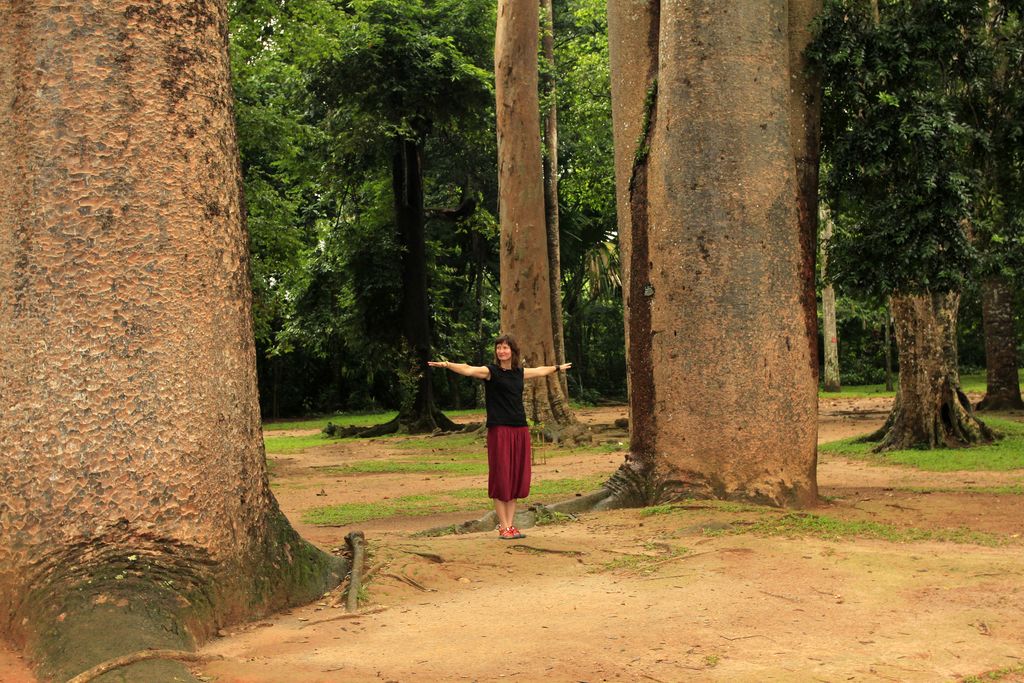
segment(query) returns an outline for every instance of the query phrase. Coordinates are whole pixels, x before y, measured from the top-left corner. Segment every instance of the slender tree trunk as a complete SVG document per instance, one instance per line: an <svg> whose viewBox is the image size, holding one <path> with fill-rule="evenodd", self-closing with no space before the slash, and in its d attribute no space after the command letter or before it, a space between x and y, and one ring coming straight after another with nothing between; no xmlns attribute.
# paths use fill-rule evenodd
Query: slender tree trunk
<svg viewBox="0 0 1024 683"><path fill-rule="evenodd" d="M393 420L389 427L401 427L410 433L428 433L438 429L451 430L458 428L436 407L431 373L427 372L427 362L431 357L430 315L427 297L426 247L424 225L425 221L422 164L422 150L415 141L400 139L395 142L392 179L399 243L402 247L402 299L401 310L403 334L417 382L416 394L409 408ZM365 433L379 433L388 427L381 426Z"/></svg>
<svg viewBox="0 0 1024 683"><path fill-rule="evenodd" d="M985 339L987 388L985 396L977 406L979 410L999 410L1024 408L1020 390L1017 349L1017 338L1014 320L1014 291L1009 281L1003 276L992 276L984 280L982 289L983 305L983 322Z"/></svg>
<svg viewBox="0 0 1024 683"><path fill-rule="evenodd" d="M893 371L892 344L891 337L892 319L891 308L891 298L886 305L885 311L884 334L885 356L885 370L886 374L885 387L886 391L894 391Z"/></svg>
<svg viewBox="0 0 1024 683"><path fill-rule="evenodd" d="M543 84L545 97L549 103L543 114L544 128L544 144L543 169L545 204L545 222L546 226L552 320L552 330L556 364L566 363L561 287L558 183L558 152L557 111L554 48L553 11L552 0L540 0L543 27L542 46L544 57L549 73ZM567 375L559 372L558 377L564 397L569 398Z"/></svg>
<svg viewBox="0 0 1024 683"><path fill-rule="evenodd" d="M299 538L279 510L268 484L257 395L248 252L227 60L227 13L224 1L184 3L5 3L0 19L0 373L0 633L27 647L41 679L65 680L101 661L149 647L192 648L220 627L317 597L337 579L338 563ZM145 662L122 671L131 680L194 680L180 664Z"/></svg>
<svg viewBox="0 0 1024 683"><path fill-rule="evenodd" d="M718 497L798 505L816 503L816 365L807 317L807 251L797 203L798 189L791 132L789 25L788 4L782 0L729 4L685 0L660 5L613 2L609 9L609 31L615 45L611 55L619 196L629 237L624 250L628 264L627 303L631 408L631 457L654 461L668 489Z"/></svg>
<svg viewBox="0 0 1024 683"><path fill-rule="evenodd" d="M976 417L966 396L960 388L957 360L956 325L960 294L955 292L916 295L896 294L891 298L896 340L900 364L899 388L894 407L885 426L869 439L881 441L875 451L917 448L954 447L992 441L993 433Z"/></svg>
<svg viewBox="0 0 1024 683"><path fill-rule="evenodd" d="M838 339L836 315L836 305L834 288L829 278L827 267L827 246L833 234L833 225L826 212L821 211L825 226L822 228L821 257L821 277L823 282L822 295L822 302L824 333L824 368L823 389L827 392L841 392L841 387L838 348Z"/></svg>
<svg viewBox="0 0 1024 683"><path fill-rule="evenodd" d="M538 2L499 0L495 52L501 241L501 328L518 339L525 364L532 366L554 365L557 359L553 340L550 283L545 221L539 122L537 51L538 45ZM557 432L576 423L555 374L528 383L525 397L529 416Z"/></svg>
<svg viewBox="0 0 1024 683"><path fill-rule="evenodd" d="M483 239L479 233L474 231L472 237L473 252L476 265L475 292L476 324L477 353L475 359L475 364L479 366L486 364L488 360L485 356L485 349L490 343L484 339L484 299L483 295L485 248ZM475 406L480 407L485 406L485 391L483 383L475 381Z"/></svg>

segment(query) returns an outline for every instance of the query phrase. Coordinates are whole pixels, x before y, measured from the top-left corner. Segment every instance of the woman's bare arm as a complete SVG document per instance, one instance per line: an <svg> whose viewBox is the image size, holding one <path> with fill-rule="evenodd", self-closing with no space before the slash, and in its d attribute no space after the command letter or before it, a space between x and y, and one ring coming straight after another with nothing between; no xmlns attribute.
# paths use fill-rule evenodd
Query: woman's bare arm
<svg viewBox="0 0 1024 683"><path fill-rule="evenodd" d="M567 363L557 366L544 366L533 368L524 368L524 379L528 379L546 376L552 374L557 371L565 371L572 367L572 363Z"/></svg>
<svg viewBox="0 0 1024 683"><path fill-rule="evenodd" d="M447 369L461 375L484 380L490 380L490 370L485 366L473 366L471 365L446 361L428 361L428 366Z"/></svg>

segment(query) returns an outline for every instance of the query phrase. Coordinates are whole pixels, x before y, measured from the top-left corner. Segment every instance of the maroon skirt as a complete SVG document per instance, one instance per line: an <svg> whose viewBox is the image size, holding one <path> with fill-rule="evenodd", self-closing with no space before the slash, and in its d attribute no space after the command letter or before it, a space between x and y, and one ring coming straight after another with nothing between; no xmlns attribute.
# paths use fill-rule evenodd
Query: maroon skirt
<svg viewBox="0 0 1024 683"><path fill-rule="evenodd" d="M506 502L528 497L531 477L531 443L529 427L495 426L487 429L487 446L489 470L488 485L488 497Z"/></svg>

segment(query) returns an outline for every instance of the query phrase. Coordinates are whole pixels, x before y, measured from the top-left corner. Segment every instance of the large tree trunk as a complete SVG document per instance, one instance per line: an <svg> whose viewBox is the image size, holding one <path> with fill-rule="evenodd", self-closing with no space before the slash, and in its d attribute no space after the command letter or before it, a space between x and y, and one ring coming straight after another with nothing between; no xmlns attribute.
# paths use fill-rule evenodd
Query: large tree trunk
<svg viewBox="0 0 1024 683"><path fill-rule="evenodd" d="M391 423L368 430L365 434L377 434L402 429L410 433L429 433L439 429L447 431L458 427L436 407L431 373L427 372L427 362L431 357L430 313L427 296L427 274L422 163L422 151L418 144L411 140L399 139L395 143L392 167L392 186L395 203L395 212L399 243L402 247L402 300L400 313L406 350L411 360L410 371L416 376L416 393L412 400Z"/></svg>
<svg viewBox="0 0 1024 683"><path fill-rule="evenodd" d="M1020 389L1017 350L1017 338L1014 320L1014 291L1007 279L1001 276L992 276L984 280L982 289L983 305L983 320L985 340L987 389L985 396L977 406L979 410L999 410L1024 408Z"/></svg>
<svg viewBox="0 0 1024 683"><path fill-rule="evenodd" d="M818 332L815 259L816 261L819 216L818 204L820 149L821 88L819 79L810 68L804 53L812 38L812 23L822 8L822 0L788 0L790 100L790 136L795 164L797 187L797 205L800 233L802 300L807 342L817 385Z"/></svg>
<svg viewBox="0 0 1024 683"><path fill-rule="evenodd" d="M627 297L631 408L631 457L652 461L670 489L718 497L800 505L816 503L816 365L807 317L806 248L792 249L803 240L797 205L797 183L790 131L788 5L781 0L736 4L707 3L689 0L663 5L622 1L610 3L609 29L612 40L613 95L621 225L625 222L629 236L623 243L628 272Z"/></svg>
<svg viewBox="0 0 1024 683"><path fill-rule="evenodd" d="M525 364L532 367L554 365L557 361L553 338L544 195L538 114L538 3L513 0L499 0L495 48L499 181L501 288L501 324L504 332L514 335L520 344ZM556 431L571 432L576 422L563 393L557 374L527 383L525 397L528 416Z"/></svg>
<svg viewBox="0 0 1024 683"><path fill-rule="evenodd" d="M618 232L622 267L629 410L630 451L620 472L628 478L642 483L636 497L641 505L653 503L653 479L657 477L657 466L654 411L655 388L651 349L651 301L644 291L649 281L649 223L647 194L648 157L651 133L657 114L658 47L660 2L636 2L632 0L608 0L609 55L611 79Z"/></svg>
<svg viewBox="0 0 1024 683"><path fill-rule="evenodd" d="M0 15L0 241L0 611L0 633L26 647L42 678L64 680L101 661L148 647L192 648L221 626L314 598L337 580L338 562L299 539L279 510L268 485L257 398L247 237L241 210L241 183L229 85L225 2L146 4L114 2L96 4L6 3ZM123 671L130 680L193 680L180 664L145 662Z"/></svg>
<svg viewBox="0 0 1024 683"><path fill-rule="evenodd" d="M545 221L546 225L553 341L556 365L566 363L561 287L558 179L558 156L557 111L554 48L553 9L552 0L540 0L543 16L543 36L541 41L544 57L549 73L544 83L544 92L549 104L543 113L544 129L543 173L545 202ZM567 374L558 373L563 395L567 400L569 396Z"/></svg>
<svg viewBox="0 0 1024 683"><path fill-rule="evenodd" d="M955 292L914 295L894 294L891 300L900 370L897 398L885 426L868 439L881 441L875 451L962 446L993 440L993 433L974 414L966 396L960 389L957 359L956 326L960 294Z"/></svg>
<svg viewBox="0 0 1024 683"><path fill-rule="evenodd" d="M824 350L824 366L823 389L827 392L841 392L841 387L838 348L838 335L837 328L835 291L828 274L827 265L827 247L833 233L833 225L827 213L822 211L824 224L821 235L821 276L823 284L822 293L823 326Z"/></svg>

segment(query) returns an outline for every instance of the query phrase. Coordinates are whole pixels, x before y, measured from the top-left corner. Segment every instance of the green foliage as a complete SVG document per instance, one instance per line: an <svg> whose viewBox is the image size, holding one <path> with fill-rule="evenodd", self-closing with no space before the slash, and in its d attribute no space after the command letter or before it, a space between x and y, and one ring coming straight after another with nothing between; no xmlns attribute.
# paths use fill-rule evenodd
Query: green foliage
<svg viewBox="0 0 1024 683"><path fill-rule="evenodd" d="M900 464L928 471L1002 471L1024 469L1024 424L1011 420L985 416L984 422L1004 437L995 443L959 449L910 450L890 451L883 454L875 454L870 451L875 444L852 438L819 445L819 451L838 454L848 457L862 459L882 464Z"/></svg>
<svg viewBox="0 0 1024 683"><path fill-rule="evenodd" d="M983 4L934 0L911 3L887 3L882 7L880 24L875 25L869 4L853 0L829 0L819 21L819 35L807 52L821 72L825 95L822 114L822 145L827 164L822 186L837 226L829 248L830 269L836 283L852 291L881 298L892 292L959 290L977 262L977 253L965 229L971 217L971 170L966 157L976 130L960 116L964 81L976 76L972 66L977 44L964 38L975 34L984 19Z"/></svg>
<svg viewBox="0 0 1024 683"><path fill-rule="evenodd" d="M555 49L559 135L559 173L560 249L566 354L575 364L568 376L573 397L591 404L601 397L625 397L624 331L621 286L621 266L617 244L614 156L611 119L610 74L608 56L606 5L603 0L573 0L555 4Z"/></svg>
<svg viewBox="0 0 1024 683"><path fill-rule="evenodd" d="M350 150L363 149L398 139L421 141L436 128L443 128L474 117L479 119L491 104L492 90L490 68L494 5L482 0L349 0L337 23L336 48L318 64L313 88L335 135Z"/></svg>

